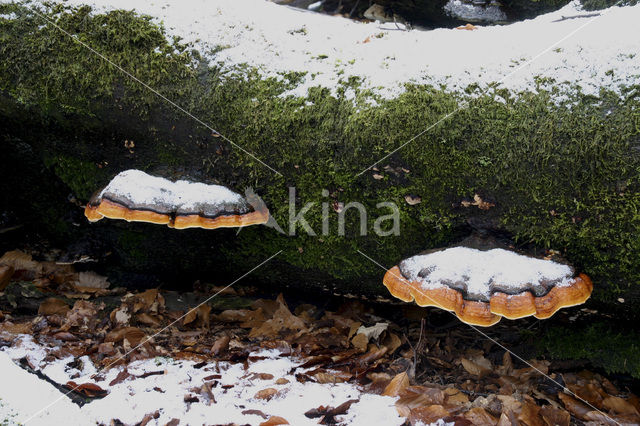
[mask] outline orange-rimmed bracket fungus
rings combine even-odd
[[[383,282],[392,295],[406,302],[414,301],[421,307],[433,306],[453,312],[464,323],[481,326],[492,326],[502,318],[515,319],[531,316],[541,319],[549,318],[561,308],[582,304],[590,297],[593,287],[591,280],[584,274],[576,275],[572,267],[555,261],[531,257],[500,248],[482,250],[466,247],[452,247],[408,258],[386,272]]]
[[[223,186],[183,180],[172,181],[161,177],[152,176],[139,170],[125,170],[115,176],[105,188],[92,197],[85,209],[85,216],[92,222],[106,218],[166,225],[177,230],[196,227],[210,229],[228,227],[240,227],[266,223],[269,218],[269,212],[264,203],[256,195],[245,198]]]

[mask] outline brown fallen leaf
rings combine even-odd
[[[358,350],[358,351],[363,353],[366,352],[368,345],[369,340],[366,335],[365,335],[361,333],[357,333],[351,340],[352,346]]]
[[[188,311],[183,319],[183,325],[191,324],[197,327],[209,328],[210,324],[210,318],[211,306],[207,304],[203,304]]]
[[[445,396],[445,400],[448,405],[463,405],[469,403],[469,399],[467,395],[455,388],[447,388],[444,392]]]
[[[607,396],[603,401],[603,405],[606,409],[614,412],[618,414],[627,414],[638,415],[639,413],[637,409],[631,403],[624,399],[619,397],[613,396]]]
[[[386,387],[382,394],[384,396],[390,396],[394,397],[399,395],[404,390],[409,387],[410,383],[408,375],[405,371],[396,375]]]
[[[545,425],[539,413],[541,409],[537,405],[529,401],[525,401],[522,406],[522,409],[517,418],[519,421],[528,426],[545,426]]]
[[[260,426],[270,426],[285,425],[289,425],[288,421],[282,417],[278,416],[271,416],[267,421],[260,423]]]
[[[480,407],[475,407],[464,413],[464,417],[468,420],[473,424],[477,426],[494,426],[498,423],[498,419],[487,412],[484,408]]]
[[[480,378],[484,377],[492,372],[492,366],[489,360],[482,356],[478,356],[471,359],[461,358],[461,363],[465,370],[469,373]]]
[[[144,312],[142,313],[136,314],[135,319],[140,323],[147,326],[156,327],[160,326],[162,322],[160,318],[156,315],[149,314],[149,313]]]
[[[103,389],[99,386],[95,384],[91,383],[77,384],[73,381],[69,381],[64,385],[71,390],[84,396],[91,398],[101,398],[107,395],[109,392]]]
[[[214,355],[218,355],[227,351],[229,347],[230,339],[230,337],[225,335],[217,339],[214,343],[211,349],[211,353]]]
[[[570,424],[571,416],[567,411],[547,405],[548,406],[543,406],[540,410],[540,414],[543,420],[547,426],[569,426]]]
[[[254,396],[255,399],[260,399],[268,401],[278,394],[277,390],[273,388],[267,388],[261,390],[257,392]]]
[[[116,377],[109,383],[109,386],[114,386],[118,384],[123,382],[133,376],[127,371],[126,367],[124,370],[120,371]]]
[[[451,415],[443,406],[439,405],[430,405],[412,409],[408,417],[410,423],[413,425],[419,422],[426,424],[434,423],[435,422]]]
[[[558,397],[563,403],[566,409],[577,418],[584,420],[586,419],[586,415],[593,409],[582,402],[567,394],[563,393],[558,393]]]
[[[409,386],[400,393],[400,397],[396,402],[396,408],[399,414],[404,417],[409,417],[411,410],[419,407],[433,405],[442,405],[445,400],[445,395],[442,390],[435,388],[429,388],[421,386]]]
[[[250,409],[242,411],[243,416],[244,415],[257,415],[263,418],[264,419],[266,419],[270,416],[268,416],[263,412],[259,410],[255,409]]]
[[[282,385],[290,383],[288,379],[284,378],[278,378],[275,383],[279,385]]]
[[[69,312],[71,308],[69,306],[64,300],[57,298],[48,298],[41,303],[38,310],[38,315],[59,315],[66,316],[67,312]]]
[[[14,267],[9,265],[0,265],[0,291],[4,291],[7,286],[8,286],[15,271]]]

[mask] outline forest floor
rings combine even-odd
[[[54,422],[81,424],[317,424],[561,425],[640,424],[640,399],[631,393],[629,382],[584,369],[585,363],[551,361],[517,356],[530,352],[521,336],[540,321],[505,321],[489,329],[475,329],[442,312],[341,298],[315,299],[313,304],[296,295],[263,298],[265,291],[251,286],[232,288],[194,283],[193,290],[180,292],[155,289],[134,292],[109,286],[107,279],[91,272],[76,272],[74,266],[35,261],[25,253],[13,251],[1,258],[14,269],[0,296],[1,319],[0,328],[0,421],[4,424],[50,424]],[[560,313],[572,319],[581,314],[579,308]]]

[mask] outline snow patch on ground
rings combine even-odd
[[[264,350],[250,354],[261,359],[250,362],[247,370],[242,363],[232,364],[226,362],[212,363],[196,369],[194,362],[160,358],[131,362],[128,367],[129,373],[136,375],[159,371],[164,373],[143,378],[133,378],[112,386],[108,384],[122,371],[122,367],[110,369],[92,380],[96,370],[88,357],[82,357],[83,371],[67,367],[72,358],[50,361],[43,360],[47,353],[56,348],[45,348],[33,342],[31,336],[22,336],[19,345],[5,348],[0,353],[0,372],[4,385],[0,387],[0,416],[22,423],[40,409],[54,402],[48,409],[38,414],[29,424],[69,424],[71,418],[74,424],[110,423],[114,417],[127,424],[139,423],[145,415],[159,411],[159,417],[149,424],[163,425],[176,417],[183,424],[209,424],[214,418],[216,423],[258,424],[266,420],[257,414],[241,414],[246,410],[259,410],[270,416],[281,416],[293,425],[316,425],[318,419],[309,419],[303,413],[321,405],[335,407],[351,399],[359,399],[341,419],[349,425],[369,425],[373,424],[400,425],[405,420],[398,415],[395,406],[396,398],[362,393],[356,386],[347,383],[323,384],[309,382],[299,383],[290,371],[301,363],[290,357],[282,357],[277,350]],[[61,385],[72,379],[76,384],[93,383],[110,392],[106,397],[92,401],[80,408],[51,385],[22,369],[13,362],[26,356],[36,368]],[[194,389],[202,387],[206,377],[220,373],[217,385],[211,387],[216,403],[209,404]],[[257,392],[267,388],[274,388],[279,392],[269,401],[254,398]],[[183,398],[188,394],[198,396],[200,402],[186,403]],[[271,373],[274,378],[265,380],[252,373]],[[287,379],[290,383],[276,384],[279,378]],[[226,390],[223,385],[234,385]]]
[[[474,31],[447,29],[400,31],[392,24],[366,23],[277,5],[265,0],[68,0],[63,3],[75,5],[90,4],[99,11],[120,8],[150,15],[165,26],[170,36],[179,36],[196,46],[212,64],[220,64],[226,71],[245,63],[259,69],[262,75],[280,78],[283,73],[294,71],[307,73],[305,81],[289,94],[305,96],[309,87],[322,86],[334,89],[339,82],[354,76],[362,77],[365,86],[388,98],[398,96],[406,82],[446,85],[448,91],[462,91],[474,82],[482,89],[497,81],[514,93],[565,82],[578,87],[586,94],[597,95],[602,87],[618,90],[636,82],[640,75],[639,46],[637,24],[640,20],[640,5],[607,9],[599,12],[601,16],[560,20],[564,17],[586,14],[576,0],[558,11],[509,25],[479,27]],[[528,61],[532,61],[528,66],[518,69]]]
[[[494,290],[493,286],[499,284],[501,289],[509,289],[510,294],[526,290],[541,285],[545,282],[560,286],[570,285],[573,275],[572,267],[552,261],[534,258],[522,255],[503,249],[495,249],[483,251],[466,247],[455,247],[428,254],[415,256],[403,261],[400,268],[404,276],[412,281],[420,282],[425,289],[432,289],[442,287],[444,282],[453,283],[464,283],[469,294],[489,299]]]

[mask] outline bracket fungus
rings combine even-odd
[[[407,302],[415,301],[421,307],[433,306],[454,312],[461,321],[472,325],[489,326],[496,324],[502,318],[515,319],[531,316],[541,319],[549,318],[561,308],[582,304],[590,297],[593,287],[590,278],[584,274],[575,275],[572,267],[558,262],[526,256],[500,248],[481,250],[468,247],[452,247],[409,258],[388,270],[384,277],[383,283],[393,296]]]
[[[102,190],[92,197],[85,209],[85,216],[92,222],[107,218],[167,225],[172,228],[183,229],[196,227],[210,229],[225,227],[240,227],[266,223],[269,218],[269,212],[263,201],[256,195],[251,193],[245,198],[223,186],[180,180],[174,182],[164,178],[149,175],[139,170],[131,169],[120,173]]]

